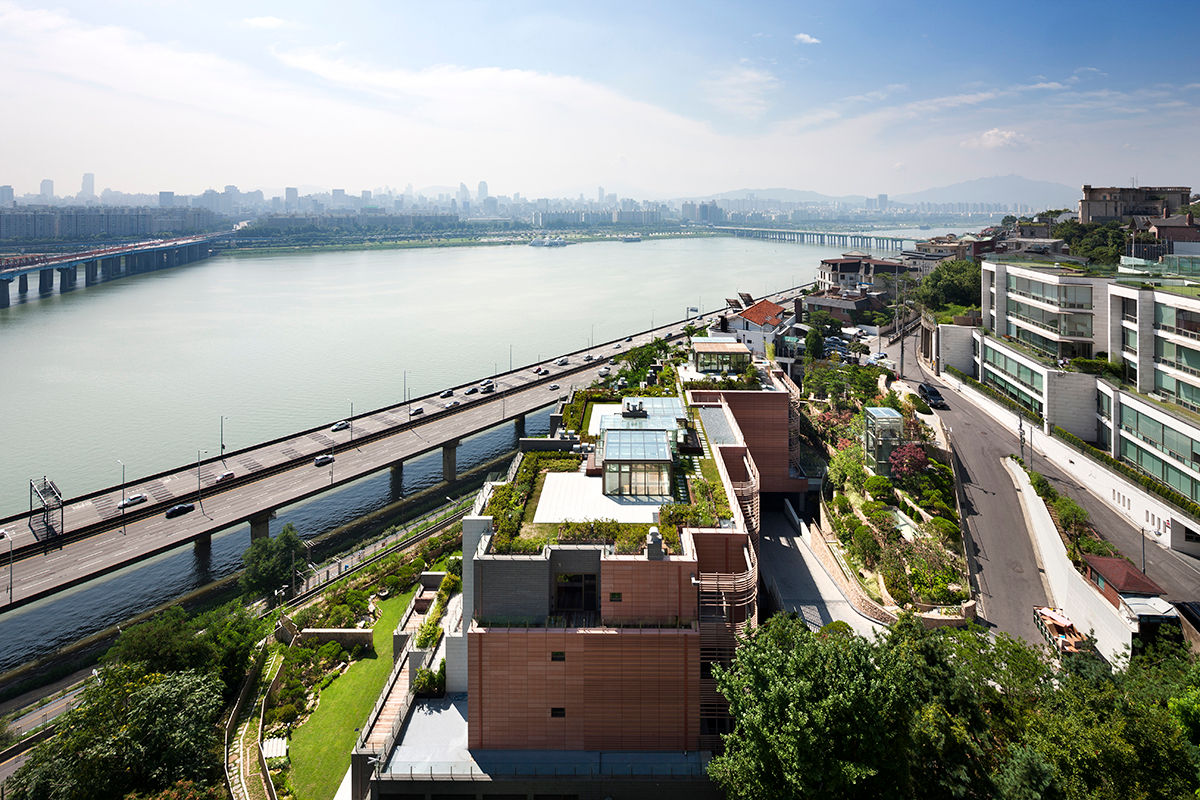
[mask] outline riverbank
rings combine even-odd
[[[531,234],[523,236],[512,234],[498,234],[494,236],[452,237],[434,237],[410,240],[336,242],[309,244],[271,245],[240,245],[221,250],[223,254],[239,257],[250,257],[264,255],[295,254],[345,251],[427,249],[474,247],[528,246],[534,238],[540,238]],[[677,231],[641,233],[644,240],[716,238],[731,235],[725,232],[704,230],[700,231]],[[569,245],[594,242],[621,241],[624,234],[614,233],[596,234],[554,233],[563,237]]]

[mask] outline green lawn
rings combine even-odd
[[[364,725],[390,674],[393,664],[392,634],[415,591],[415,585],[402,595],[380,602],[381,616],[373,629],[375,656],[358,661],[321,693],[318,709],[293,733],[289,754],[292,766],[291,780],[300,800],[331,800],[350,765],[350,755],[358,735],[356,729]],[[450,557],[462,555],[457,550],[428,568],[432,571],[444,570]]]

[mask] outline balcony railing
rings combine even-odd
[[[1180,328],[1170,325],[1159,323],[1154,326],[1155,330],[1169,333],[1197,340],[1200,340],[1200,331]]]

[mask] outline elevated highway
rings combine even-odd
[[[350,427],[334,432],[331,423],[249,447],[62,501],[60,507],[47,514],[41,508],[0,519],[0,527],[12,538],[13,588],[9,603],[3,574],[7,554],[0,543],[0,614],[184,544],[208,540],[214,533],[249,523],[252,537],[266,536],[274,511],[386,469],[403,470],[403,462],[440,449],[444,480],[457,475],[457,446],[461,440],[503,424],[516,424],[518,435],[523,435],[525,415],[551,405],[574,389],[592,384],[604,360],[657,338],[679,340],[688,321],[679,321],[634,335],[630,341],[608,342],[495,376],[496,392],[465,394],[479,381],[454,387],[452,397],[426,396],[354,416]],[[165,517],[166,510],[183,503],[195,503],[195,510],[171,519]],[[122,498],[144,493],[146,502],[121,510]],[[316,467],[313,460],[327,453],[335,458],[331,464]],[[794,288],[769,297],[784,302],[796,294]],[[547,375],[534,374],[537,366],[549,370]],[[448,409],[443,404],[455,400],[461,405]]]

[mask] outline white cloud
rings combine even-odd
[[[1019,87],[1019,88],[1029,90],[1060,90],[1068,88],[1065,84],[1055,81],[1042,81],[1031,85]]]
[[[796,33],[794,39],[797,43],[809,45],[819,44],[822,40],[806,33]]]
[[[977,136],[965,140],[962,144],[966,147],[988,150],[1018,149],[1028,147],[1032,142],[1031,138],[1017,131],[992,128]]]
[[[241,20],[241,22],[244,26],[257,29],[273,30],[286,27],[291,23],[280,18],[272,16],[249,17]]]
[[[769,71],[742,65],[727,71],[703,84],[708,102],[717,109],[737,117],[752,120],[758,120],[770,107],[769,95],[779,87],[780,81]]]

